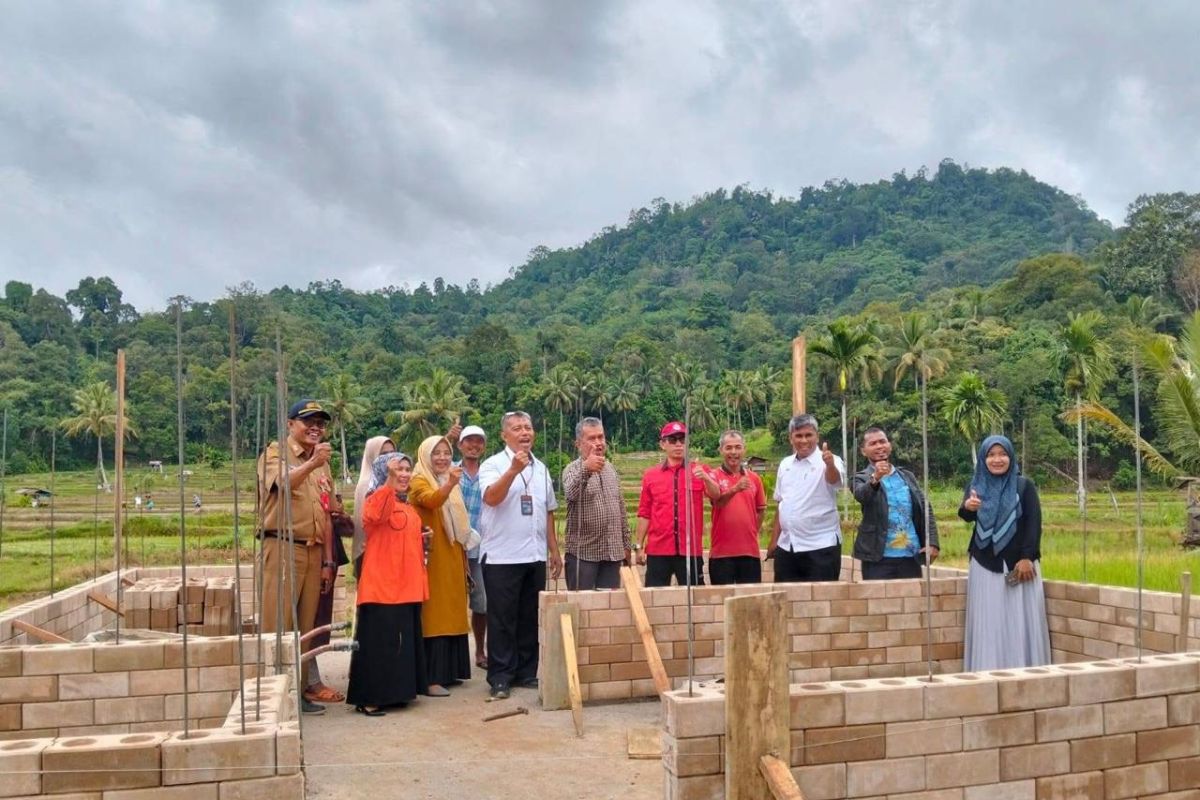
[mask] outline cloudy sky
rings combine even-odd
[[[1138,193],[1200,189],[1200,82],[1194,54],[1200,7],[1196,2],[797,1],[445,0],[441,2],[309,2],[145,0],[4,2],[0,38],[0,280],[22,279],[61,294],[85,275],[110,274],[139,308],[161,308],[172,294],[209,298],[246,279],[263,288],[332,278],[363,289],[433,280],[499,282],[535,245],[572,246],[656,197],[682,201],[717,187],[744,184],[789,196],[832,177],[868,182],[950,158],[975,166],[1022,168],[1084,200],[1115,223]]]

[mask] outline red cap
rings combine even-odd
[[[685,425],[678,421],[673,421],[666,424],[662,429],[660,433],[660,439],[673,435],[682,434],[687,434],[687,429]]]

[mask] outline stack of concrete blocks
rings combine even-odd
[[[186,586],[179,577],[146,577],[124,590],[125,623],[128,627],[170,632],[181,631],[185,626],[189,634],[207,636],[222,636],[235,632],[234,594],[233,581],[231,577],[188,578]]]
[[[189,733],[181,733],[181,720],[173,717],[182,707],[183,643],[163,641],[0,648],[0,746],[0,797],[29,798],[43,796],[74,800],[191,800],[302,800],[304,792],[301,742],[294,718],[295,696],[288,672],[274,677],[238,679],[236,636],[189,641]],[[246,675],[254,676],[258,640],[243,641]],[[264,637],[261,646],[267,662],[274,659],[274,637]],[[249,703],[244,733],[240,719],[242,695]],[[290,667],[295,664],[289,640],[281,657]]]
[[[926,672],[926,602],[923,580],[860,583],[834,582],[830,583],[694,587],[692,609],[694,675],[703,681],[723,675],[724,599],[738,595],[784,590],[788,599],[789,665],[791,681],[837,680],[914,675]],[[558,624],[552,607],[564,601],[579,604],[579,628],[575,633],[582,698],[587,702],[655,696],[656,692],[625,592],[597,591],[541,594],[541,625]],[[667,672],[672,678],[686,678],[688,667],[687,589],[681,587],[641,589],[641,597]],[[961,670],[966,579],[953,577],[932,580],[933,669],[941,674]]]
[[[807,800],[838,800],[842,798],[964,800],[1140,797],[1179,800],[1200,795],[1200,652],[1111,661],[920,678],[913,677],[795,685],[791,687],[791,762],[793,775]],[[725,699],[719,688],[704,688],[689,697],[682,689],[664,696],[664,764],[668,800],[709,800],[724,797]]]

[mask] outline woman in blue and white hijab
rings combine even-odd
[[[962,519],[975,524],[970,543],[964,652],[964,671],[977,671],[1038,666],[1050,663],[1051,657],[1042,579],[1039,573],[1041,526],[1041,509],[1035,484],[1020,474],[1011,441],[1003,436],[988,436],[980,446],[975,472],[958,512]]]

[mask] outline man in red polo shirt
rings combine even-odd
[[[665,461],[646,470],[643,476],[638,511],[636,539],[641,545],[644,556],[639,553],[639,561],[647,565],[645,583],[646,587],[669,586],[673,577],[678,585],[703,585],[703,565],[702,548],[704,484],[699,478],[685,473],[684,462],[686,427],[677,420],[666,424],[660,432],[660,446],[665,454]],[[689,556],[691,564],[690,577],[688,568]]]
[[[745,450],[744,438],[738,430],[726,430],[718,440],[723,462],[717,469],[707,469],[697,465],[696,473],[703,481],[712,505],[712,523],[709,556],[709,575],[713,585],[761,582],[761,560],[759,544],[759,534],[766,506],[765,492],[760,477],[743,466]]]

